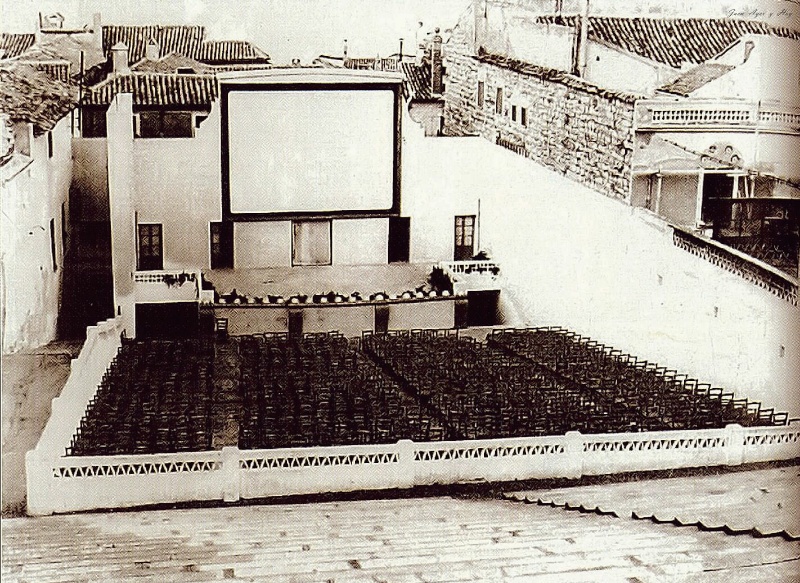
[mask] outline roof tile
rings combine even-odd
[[[14,58],[20,55],[32,46],[35,41],[35,34],[0,33],[0,59],[7,59]]]
[[[732,19],[589,17],[589,39],[614,45],[622,49],[678,69],[685,63],[702,63],[714,57],[744,34],[765,34],[796,39],[800,39],[800,32],[789,28],[770,26],[764,22]],[[544,24],[558,24],[573,27],[578,23],[578,16],[566,16],[546,15],[537,17],[537,22]]]
[[[425,65],[417,65],[414,63],[402,62],[402,70],[404,75],[403,84],[403,89],[404,95],[407,99],[428,100],[432,99],[431,88],[431,78],[430,67]]]
[[[209,75],[147,73],[133,73],[122,75],[114,75],[90,89],[84,94],[83,105],[107,106],[117,93],[133,93],[133,105],[161,107],[179,106],[185,108],[209,109],[219,93],[216,77]]]
[[[643,96],[636,94],[605,89],[562,71],[545,67],[499,55],[482,52],[475,58],[481,62],[511,70],[521,74],[533,76],[544,80],[559,83],[563,85],[608,98],[618,99],[625,102],[632,103]]]
[[[161,25],[131,26],[109,25],[103,27],[103,51],[108,54],[111,47],[118,43],[122,43],[129,49],[129,61],[132,65],[145,57],[147,44],[152,41],[157,42],[161,54],[166,55],[174,52],[189,58],[210,64],[235,63],[270,63],[269,55],[249,41],[233,40],[205,41],[205,30],[204,26],[186,25]]]
[[[62,82],[56,80],[26,64],[15,64],[0,67],[0,113],[4,113],[14,120],[20,120],[33,123],[36,135],[38,135],[53,128],[76,104],[76,97],[74,89]]]

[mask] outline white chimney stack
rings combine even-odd
[[[145,53],[145,58],[152,61],[160,59],[160,46],[158,42],[154,39],[150,38],[147,43]]]
[[[93,13],[92,23],[92,27],[93,41],[96,48],[101,51],[103,50],[102,20],[101,13]]]
[[[128,51],[128,47],[124,44],[120,42],[111,47],[113,71],[116,74],[123,74],[130,73]]]

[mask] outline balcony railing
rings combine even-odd
[[[498,280],[500,271],[499,263],[489,260],[468,260],[466,261],[444,261],[439,263],[439,267],[448,275],[453,283],[453,290],[456,295],[460,295],[469,291],[479,291],[496,290],[500,288]]]
[[[160,270],[156,271],[138,271],[133,274],[135,302],[146,303],[196,301],[200,296],[200,288],[201,276],[200,271],[172,270]]]
[[[738,101],[734,102],[721,100],[704,102],[694,100],[684,101],[643,100],[636,103],[637,128],[641,130],[664,129],[747,129],[785,133],[800,133],[800,109]]]

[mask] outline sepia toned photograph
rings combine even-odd
[[[0,335],[2,339],[2,500],[0,574],[4,583],[235,581],[301,583],[790,583],[800,577],[800,0],[7,0],[0,4]]]

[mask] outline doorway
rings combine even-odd
[[[199,321],[198,306],[197,302],[173,302],[171,303],[137,303],[135,307],[136,333],[136,338],[157,338],[170,339],[195,337],[198,333],[198,325]]]
[[[389,263],[398,263],[402,262],[406,263],[409,261],[410,237],[410,217],[390,217],[389,222],[388,253],[388,259]]]
[[[475,255],[474,246],[475,223],[476,215],[467,215],[463,216],[455,216],[454,241],[454,261],[463,261],[471,259]]]
[[[331,220],[315,220],[313,221],[295,221],[291,224],[293,229],[292,246],[292,266],[331,265]]]

